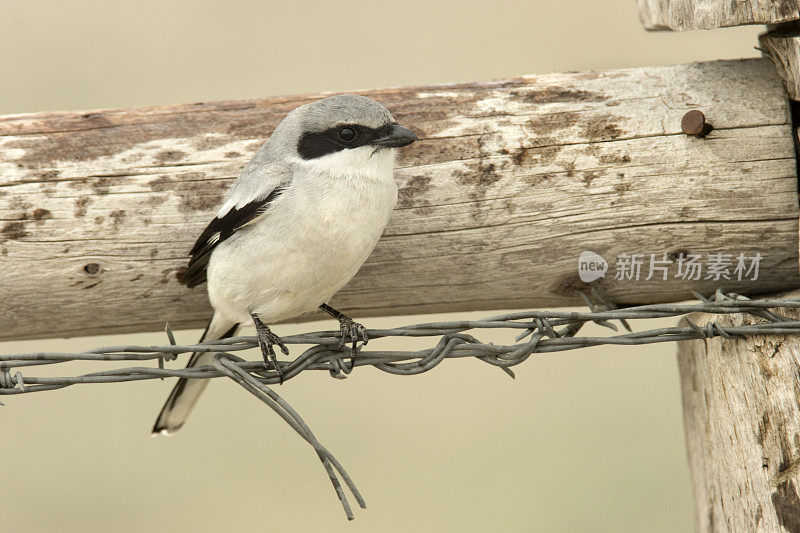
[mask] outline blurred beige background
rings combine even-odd
[[[672,344],[637,348],[599,348],[532,358],[518,368],[516,381],[478,361],[451,361],[419,377],[395,377],[364,368],[343,382],[309,372],[279,389],[350,471],[370,506],[348,524],[314,453],[278,417],[242,389],[224,380],[213,383],[184,430],[171,439],[148,437],[150,426],[172,383],[165,381],[75,387],[60,391],[3,398],[0,507],[7,525],[30,531],[328,531],[685,531],[691,528],[691,498],[684,449],[677,370]],[[172,2],[5,1],[0,4],[1,113],[159,104],[496,78],[520,74],[666,64],[708,59],[754,56],[758,27],[677,34],[648,34],[641,29],[634,0],[501,1],[303,2],[212,1]],[[76,350],[108,344],[165,342],[163,333],[2,343],[0,351]],[[383,327],[450,316],[369,319],[368,327]],[[280,334],[335,327],[329,321],[275,329]],[[374,344],[402,348],[426,342],[386,340]],[[200,331],[178,331],[178,342],[194,342]],[[511,335],[499,333],[480,338],[508,344]],[[89,367],[78,365],[57,369],[76,373]],[[460,318],[483,316],[487,313],[463,313]]]

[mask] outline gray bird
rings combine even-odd
[[[351,343],[354,355],[357,341],[368,342],[365,327],[327,305],[330,298],[349,282],[372,251],[382,233],[397,200],[397,188],[393,178],[394,148],[411,144],[418,139],[412,131],[396,124],[390,112],[377,102],[359,95],[337,95],[298,107],[287,115],[242,171],[217,214],[197,240],[181,282],[190,288],[207,281],[208,296],[215,311],[200,342],[232,337],[239,326],[253,322],[266,364],[281,374],[273,346],[288,354],[288,350],[267,325],[321,308],[340,322],[341,346]],[[170,434],[181,428],[209,380],[179,378],[154,425],[153,433]],[[211,365],[212,353],[193,353],[188,366]]]

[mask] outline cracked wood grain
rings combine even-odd
[[[796,341],[782,336],[756,335],[745,339],[716,338],[705,341],[684,341],[679,344],[678,356],[689,461],[694,490],[696,531],[731,531],[800,532],[800,350]],[[699,325],[715,322],[723,326],[751,324],[754,320],[737,315],[719,315],[698,314],[689,318]],[[800,320],[800,312],[783,310],[777,313]],[[789,297],[798,298],[800,291],[795,291]]]
[[[712,280],[618,281],[609,276],[591,284],[621,304],[685,299],[691,289],[709,292],[719,285],[749,294],[797,287],[798,211],[795,157],[786,97],[777,73],[766,59],[597,72],[528,76],[491,82],[365,91],[390,109],[399,122],[418,131],[421,141],[401,151],[396,176],[400,190],[398,206],[377,248],[356,277],[331,303],[357,317],[460,310],[579,305],[576,289],[588,288],[577,276],[577,258],[583,250],[593,250],[613,263],[618,254],[763,253],[758,281],[718,283]],[[194,240],[217,209],[236,174],[288,111],[321,95],[308,95],[233,102],[204,103],[133,109],[0,116],[0,295],[1,339],[52,337],[162,329],[167,319],[175,327],[200,327],[211,313],[203,286],[189,291],[174,278]],[[704,140],[680,134],[681,116],[690,109],[700,109],[716,129]]]
[[[756,24],[774,24],[800,20],[800,2],[796,0],[740,0],[732,1],[710,0],[639,0],[639,10],[640,20],[646,29],[655,31],[672,30],[678,31],[727,27]]]
[[[800,30],[796,27],[779,28],[760,35],[759,41],[763,55],[770,58],[774,64],[783,81],[790,98],[795,101],[800,100]]]

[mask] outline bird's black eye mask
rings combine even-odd
[[[388,124],[378,128],[371,128],[356,124],[342,124],[320,132],[303,133],[298,142],[297,150],[300,157],[306,160],[317,158],[346,149],[355,148],[369,144],[374,140],[385,136],[390,129],[392,125]]]

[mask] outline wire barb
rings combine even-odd
[[[177,354],[165,354],[163,353],[159,355],[158,362],[158,369],[164,369],[164,359],[173,360],[177,357]],[[177,344],[172,330],[168,321],[165,324],[165,332],[167,336],[169,343],[173,346]],[[161,380],[165,379],[161,376]]]

